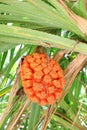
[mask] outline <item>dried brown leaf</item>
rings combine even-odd
[[[20,118],[23,113],[28,106],[30,102],[28,98],[25,103],[24,101],[24,104],[21,105],[17,113],[17,115],[15,115],[15,116],[11,122],[10,123],[7,129],[8,130],[13,130]]]
[[[48,109],[45,117],[44,120],[42,127],[42,130],[46,130],[47,127],[49,122],[50,122],[51,117],[52,115],[53,109],[53,105],[50,105],[50,107]]]
[[[57,55],[53,58],[57,61],[58,61],[64,57],[64,55],[69,51],[65,50],[61,50],[63,51],[58,52],[58,54],[55,54]]]
[[[82,68],[85,62],[86,64],[87,60],[87,56],[86,55],[78,54],[77,56],[69,65],[64,71],[65,79],[68,80],[73,73],[74,72],[80,67]]]
[[[65,9],[70,17],[73,19],[71,20],[74,20],[77,25],[84,35],[87,36],[87,20],[77,15],[67,7],[63,0],[57,0]],[[86,4],[86,6],[87,6],[87,5]]]
[[[7,106],[5,110],[0,119],[0,126],[1,126],[6,117],[10,111],[12,107],[13,103],[11,102],[13,102],[13,98],[14,98],[19,88],[20,76],[19,69],[20,71],[20,64],[17,69],[16,77],[14,83],[14,84],[11,90],[8,102]]]

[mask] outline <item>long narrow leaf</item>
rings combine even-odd
[[[30,130],[32,130],[39,119],[40,110],[40,106],[37,105],[39,104],[33,103],[32,106],[32,110],[31,111],[29,123],[28,128]]]
[[[4,51],[7,46],[9,47],[7,48],[11,48],[11,44],[13,43],[13,47],[14,46],[21,43],[24,44],[29,44],[40,45],[48,47],[54,47],[58,48],[67,49],[69,50],[75,46],[76,42],[76,41],[65,38],[58,36],[43,32],[34,30],[28,29],[17,27],[9,27],[4,25],[0,25],[0,46],[2,46],[2,48],[0,50],[1,52],[3,47],[3,49]],[[79,41],[79,45],[78,43],[77,45],[74,49],[75,51],[80,52],[86,54],[87,54],[87,44],[80,42]],[[6,40],[7,42],[8,40],[8,46],[7,44]],[[45,42],[47,43],[42,43]]]

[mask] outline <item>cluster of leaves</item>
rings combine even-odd
[[[55,57],[65,49],[71,51],[77,40],[87,42],[87,39],[75,23],[69,17],[63,7],[55,0],[34,0],[36,1],[26,0],[21,1],[13,0],[12,2],[8,0],[0,0],[0,40],[0,98],[0,117],[1,115],[0,128],[2,130],[6,129],[9,130],[23,130],[21,129],[28,130],[26,129],[32,130],[36,129],[41,130],[39,129],[46,130],[44,129],[51,130],[70,130],[68,129],[77,130],[81,130],[81,129],[85,130],[87,126],[87,119],[86,121],[87,114],[86,110],[87,106],[87,67],[83,66],[79,71],[73,82],[70,86],[69,90],[64,97],[57,101],[57,103],[52,106],[47,106],[41,107],[37,104],[35,104],[29,101],[23,91],[21,84],[19,73],[19,64],[22,57],[28,55],[26,54],[31,54],[36,51],[38,45],[44,46],[43,49],[47,54],[49,56]],[[73,62],[73,60],[78,56],[78,52],[85,54],[87,54],[87,45],[81,42],[74,50],[77,51],[69,55],[64,53],[59,60],[60,65],[64,70],[67,69],[68,65]],[[84,1],[75,3],[73,2],[66,2],[69,7],[77,14],[82,17],[87,18],[85,7],[83,4]],[[77,10],[80,6],[79,11]],[[72,73],[71,77],[74,75]],[[7,26],[10,25],[12,26]]]

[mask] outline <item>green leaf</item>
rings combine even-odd
[[[11,61],[12,60],[14,56],[15,48],[12,48],[10,51],[10,56],[9,61]]]
[[[80,16],[82,16],[82,17],[87,19],[87,14],[86,7],[85,2],[86,4],[85,0],[79,0],[75,2],[72,2],[72,5],[69,1],[68,4],[73,11]]]
[[[52,116],[53,120],[54,120],[59,123],[63,125],[65,130],[66,128],[71,129],[72,128],[72,130],[77,130],[79,129],[74,126],[72,127],[72,124],[60,117],[55,115]],[[61,130],[61,129],[60,128],[60,130]]]
[[[40,106],[38,104],[34,103],[33,102],[32,107],[29,121],[28,129],[31,130],[32,130],[38,121],[39,120],[40,110]]]
[[[6,76],[4,77],[8,76],[8,75],[16,61],[25,53],[23,52],[26,52],[29,47],[29,45],[25,45],[25,47],[21,49],[22,48],[19,49],[15,56],[9,63],[6,67],[2,69],[2,74]]]
[[[11,47],[11,43],[13,43],[12,47],[13,46],[17,46],[16,45],[21,43],[22,44],[26,44],[41,45],[47,47],[54,47],[58,48],[67,49],[69,50],[75,46],[76,42],[77,41],[72,40],[62,37],[58,36],[43,32],[29,29],[17,27],[11,27],[4,25],[0,25],[0,46],[2,46],[2,48],[0,48],[0,51],[5,50],[7,46],[8,46],[9,50]],[[79,41],[79,45],[78,43],[74,50],[81,53],[86,54],[87,54],[87,44],[80,42]],[[42,42],[47,42],[45,43]],[[7,43],[8,40],[8,44]]]
[[[75,94],[74,94],[76,99],[79,100],[79,99],[81,92],[82,85],[80,81],[81,81],[82,73],[80,73],[76,79],[75,83],[76,81],[75,90]]]
[[[25,23],[23,24],[28,23],[32,23],[40,25],[47,27],[54,28],[61,28],[69,30],[83,37],[84,37],[84,35],[80,30],[76,24],[70,17],[67,12],[61,5],[60,3],[55,0],[54,1],[52,0],[48,0],[50,4],[48,4],[41,0],[36,0],[32,1],[30,0],[23,2],[25,1],[20,2],[19,0],[19,2],[15,0],[11,0],[13,1],[11,2],[8,0],[4,0],[4,4],[3,5],[3,0],[1,0],[0,9],[0,16],[1,22],[9,22],[16,23],[14,22]],[[33,27],[33,24],[32,25]],[[86,39],[87,41],[87,38]]]
[[[1,64],[1,71],[2,69],[7,56],[8,52],[7,50],[6,52],[4,52],[2,57]]]
[[[12,86],[9,86],[1,90],[0,91],[0,97],[4,96],[6,94],[10,91]]]

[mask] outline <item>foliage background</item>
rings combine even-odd
[[[60,0],[21,0],[23,1],[17,0],[0,0],[0,117],[0,129],[3,130],[28,130],[26,129],[33,130],[37,129],[40,130],[86,130],[87,128],[87,109],[86,111],[87,105],[87,36],[86,31],[87,26],[86,19],[87,19],[86,0],[81,0],[77,1],[69,0],[64,1]],[[47,53],[48,56],[52,56],[59,62],[61,66],[64,70],[64,74],[66,81],[67,85],[66,85],[62,96],[54,105],[41,107],[37,104],[30,102],[26,95],[24,93],[21,85],[20,74],[20,62],[22,57],[33,53],[37,50],[38,46],[43,46],[43,50]]]

